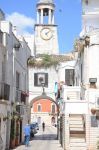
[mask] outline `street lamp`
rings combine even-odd
[[[44,85],[45,87],[45,83],[43,82],[41,82],[42,88],[42,95],[46,95]]]

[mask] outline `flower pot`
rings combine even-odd
[[[10,142],[10,148],[14,148],[15,146],[15,139],[11,139]]]
[[[96,113],[96,109],[95,108],[91,108],[91,112],[94,116]]]
[[[18,146],[19,144],[19,137],[16,137],[15,140],[15,146]]]

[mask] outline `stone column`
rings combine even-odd
[[[49,15],[48,24],[51,24],[51,9],[49,9]]]
[[[39,18],[40,16],[39,17],[40,13],[39,15],[39,10],[37,10],[37,24],[41,23],[40,22]]]
[[[41,24],[43,24],[43,9],[41,9]]]
[[[52,13],[52,24],[54,24],[54,10]]]

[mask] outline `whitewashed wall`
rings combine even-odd
[[[61,64],[58,68],[59,72],[58,70],[58,78],[59,82],[62,81],[64,81],[65,84],[65,70],[68,69],[74,69],[76,61],[74,59],[73,61],[69,61],[61,63]]]
[[[49,88],[45,87],[45,91],[47,95],[48,96],[54,99],[55,99],[54,92],[54,86],[55,82],[58,82],[58,75],[56,70],[54,70],[56,69],[52,67],[47,69],[41,69],[37,68],[39,69],[33,68],[30,67],[29,70],[29,93],[30,91],[29,98],[29,102],[36,97],[41,95],[42,93],[42,87],[35,87],[34,84],[34,73],[38,73],[43,72],[44,73],[48,73],[48,87]]]
[[[27,59],[30,57],[31,53],[30,49],[27,44],[23,37],[16,37],[12,31],[12,24],[7,21],[1,21],[0,24],[1,31],[3,32],[3,43],[6,48],[5,63],[5,75],[4,82],[10,85],[10,101],[9,99],[10,105],[12,100],[14,102],[15,102],[16,88],[16,71],[20,73],[20,90],[28,92],[29,89],[27,88],[29,87],[28,82],[28,76]],[[6,136],[5,134],[5,141],[7,136],[7,139],[6,144],[9,144],[10,136],[10,123],[6,124],[6,126],[7,131],[5,132],[9,135]],[[29,118],[28,114],[29,114],[26,110],[23,117],[23,124],[24,126],[27,122],[27,121]],[[8,110],[11,114],[11,111],[13,111],[13,109],[11,105],[5,109],[4,110],[7,114]],[[21,45],[18,51],[15,50],[14,45],[18,43],[22,44]],[[27,99],[27,105],[28,103],[28,97]]]

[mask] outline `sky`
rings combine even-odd
[[[72,51],[73,49],[73,45],[74,41],[79,35],[81,31],[81,22],[82,24],[81,15],[82,10],[81,5],[81,1],[79,0],[54,0],[56,6],[55,9],[55,24],[58,25],[58,38],[60,54],[64,54]],[[15,27],[16,26],[17,26],[20,34],[34,34],[34,29],[33,27],[36,21],[36,4],[38,0],[0,0],[0,8],[2,9],[6,16],[6,19],[11,21]]]

